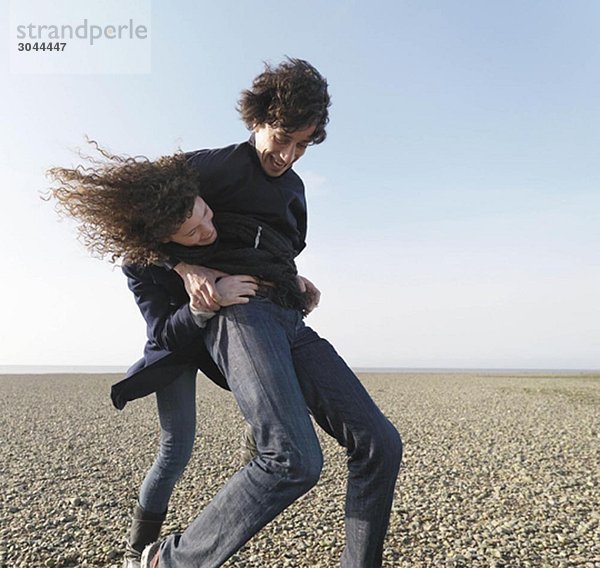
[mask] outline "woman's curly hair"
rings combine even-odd
[[[254,79],[251,89],[245,90],[241,93],[237,108],[247,128],[251,130],[258,125],[268,124],[276,128],[280,127],[292,132],[314,124],[316,128],[311,140],[311,144],[319,144],[326,139],[326,126],[329,120],[328,109],[331,103],[326,79],[309,63],[300,59],[286,58],[288,59],[274,68],[265,63],[265,71]]]
[[[200,184],[197,172],[188,165],[183,154],[179,153],[152,161],[142,155],[134,157],[114,155],[90,139],[100,158],[82,155],[86,163],[74,169],[55,167],[47,171],[55,185],[46,194],[46,200],[54,198],[59,214],[74,218],[78,223],[78,233],[84,245],[95,255],[115,262],[119,259],[131,263],[147,265],[166,259],[159,246],[191,215],[195,199],[200,194]]]

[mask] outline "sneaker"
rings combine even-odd
[[[162,542],[158,541],[153,543],[146,546],[141,556],[140,568],[158,568],[159,564],[159,552],[161,543]]]
[[[129,542],[126,542],[126,548],[122,568],[140,568],[140,563],[141,553],[139,552],[130,545]]]

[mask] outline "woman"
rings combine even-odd
[[[114,156],[93,144],[106,162],[90,158],[89,169],[54,169],[49,172],[60,185],[50,192],[62,213],[80,220],[79,231],[84,243],[95,253],[115,261],[126,250],[130,261],[123,264],[122,269],[147,324],[148,339],[142,359],[132,366],[123,380],[113,387],[113,403],[122,410],[127,401],[155,392],[160,426],[159,451],[140,488],[126,545],[124,568],[137,568],[144,547],[158,538],[174,486],[182,474],[191,456],[196,430],[196,376],[199,369],[221,387],[228,389],[226,381],[214,364],[201,339],[202,329],[213,315],[190,302],[179,276],[156,263],[164,255],[151,245],[161,240],[179,225],[188,234],[190,219],[185,220],[197,196],[197,178],[188,169],[182,156],[164,158],[154,162]],[[253,277],[216,274],[221,307],[245,302],[256,293],[257,285]],[[242,458],[245,464],[253,456],[253,441],[246,431]],[[145,217],[152,211],[164,213],[164,218]],[[130,208],[139,202],[134,214]]]

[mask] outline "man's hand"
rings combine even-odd
[[[173,268],[182,279],[186,290],[190,298],[190,302],[194,309],[202,311],[217,311],[220,307],[220,303],[221,298],[216,286],[216,278],[228,275],[218,270],[208,268],[184,263],[179,263]]]
[[[305,294],[307,300],[306,313],[308,314],[312,312],[319,304],[321,293],[312,282],[303,276],[297,275],[297,279],[299,287],[301,292]]]

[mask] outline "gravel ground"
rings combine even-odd
[[[600,566],[599,495],[599,438],[600,374],[537,375],[464,374],[361,374],[362,381],[403,435],[405,451],[384,558],[385,567],[535,567]],[[108,398],[109,385],[119,377],[114,375],[0,375],[0,456],[0,567],[119,566],[130,512],[145,471],[154,457],[158,433],[153,397],[132,403],[121,413],[113,409]],[[319,485],[275,520],[227,563],[227,567],[337,567],[343,544],[343,497],[346,483],[343,451],[329,440],[322,438],[326,463]],[[243,423],[231,396],[201,379],[198,396],[198,437],[193,457],[173,496],[165,532],[183,529],[238,467],[237,448]]]

